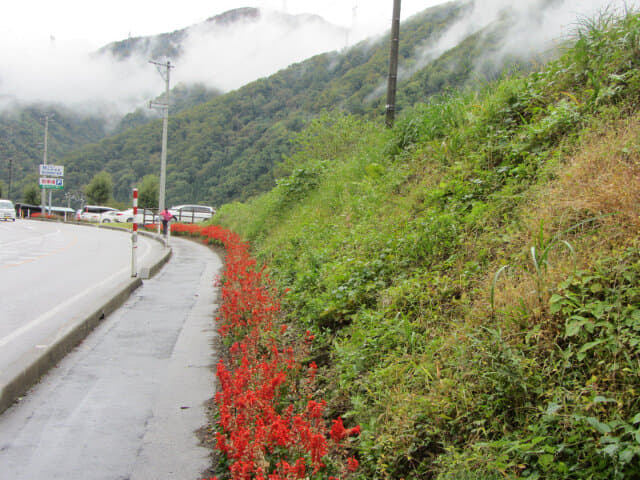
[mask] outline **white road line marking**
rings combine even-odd
[[[16,338],[22,335],[26,332],[36,327],[52,317],[71,304],[107,283],[116,277],[125,274],[126,272],[130,272],[130,267],[125,267],[106,278],[99,283],[79,293],[63,302],[52,309],[26,324],[10,333],[10,334],[0,339],[0,347],[3,347]],[[146,252],[143,254],[142,259],[149,255],[150,249],[149,245],[147,245]]]

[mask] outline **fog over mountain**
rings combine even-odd
[[[171,85],[198,83],[217,89],[227,91],[319,53],[346,47],[347,29],[335,26],[314,15],[290,15],[268,10],[238,9],[212,18],[204,22],[175,32],[148,37],[132,38],[110,44],[96,52],[89,52],[84,45],[61,43],[52,38],[47,45],[32,45],[19,55],[8,49],[0,50],[0,107],[35,102],[60,103],[84,112],[103,111],[117,113],[125,113],[144,104],[163,91],[163,80],[150,63],[150,59],[170,59],[176,67],[172,72]]]
[[[436,43],[424,45],[417,62],[407,69],[400,66],[400,78],[406,78],[461,42],[466,38],[492,25],[500,24],[507,29],[505,40],[498,52],[491,52],[491,60],[495,62],[507,56],[519,58],[526,60],[551,50],[570,35],[580,21],[595,17],[608,10],[614,11],[632,7],[633,2],[626,0],[521,0],[517,2],[510,0],[469,0],[466,14],[445,33]],[[478,68],[488,57],[473,59]]]
[[[176,68],[172,72],[171,85],[199,83],[211,89],[229,91],[319,53],[344,49],[352,33],[345,28],[332,25],[316,15],[291,15],[269,10],[241,8],[211,18],[204,22],[173,32],[147,37],[130,38],[112,43],[95,52],[83,44],[58,41],[53,37],[45,44],[22,44],[0,50],[0,109],[37,102],[62,104],[82,113],[97,113],[118,116],[144,106],[164,90],[163,80],[154,67],[148,63],[149,59],[170,59]],[[437,42],[424,45],[417,59],[409,67],[400,65],[400,78],[406,78],[469,36],[503,19],[508,26],[507,38],[497,56],[520,55],[527,57],[544,51],[568,34],[579,18],[591,16],[606,8],[618,9],[633,6],[631,1],[615,0],[468,0],[467,14],[443,34]],[[480,58],[473,59],[479,66],[486,59]],[[385,89],[381,84],[378,94]]]

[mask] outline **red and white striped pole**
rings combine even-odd
[[[133,191],[133,218],[132,241],[132,252],[131,277],[137,277],[137,260],[136,256],[137,246],[137,232],[138,228],[137,219],[138,195],[138,190],[134,188]]]

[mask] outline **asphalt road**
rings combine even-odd
[[[0,311],[0,373],[25,355],[44,348],[56,339],[70,323],[86,314],[102,299],[108,297],[125,281],[131,278],[131,238],[128,234],[107,229],[59,223],[19,220],[15,222],[0,222],[0,297],[2,304]],[[139,265],[161,254],[159,242],[140,236],[138,246]]]
[[[74,480],[115,479],[197,479],[202,471],[209,466],[208,451],[200,446],[195,431],[206,423],[204,404],[214,394],[213,354],[211,344],[215,336],[214,314],[216,292],[213,284],[222,262],[209,248],[193,242],[172,237],[173,259],[154,277],[144,282],[121,307],[105,319],[87,339],[69,355],[20,401],[0,415],[0,480],[17,480],[39,478]]]

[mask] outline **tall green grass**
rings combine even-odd
[[[336,114],[324,117],[300,135],[297,153],[282,163],[283,176],[274,190],[245,204],[223,206],[215,219],[251,240],[257,257],[269,266],[272,277],[286,293],[282,305],[288,319],[314,331],[319,342],[311,357],[321,368],[323,396],[330,398],[330,410],[363,426],[356,453],[362,466],[361,479],[630,478],[640,475],[639,405],[640,319],[638,241],[627,229],[611,234],[601,221],[585,221],[614,211],[577,211],[565,218],[545,192],[555,180],[567,174],[569,160],[585,148],[583,139],[638,111],[640,17],[632,11],[620,16],[607,12],[579,24],[571,47],[559,58],[531,75],[510,75],[480,91],[453,92],[407,110],[391,132],[374,122]],[[627,150],[637,162],[640,145]]]

